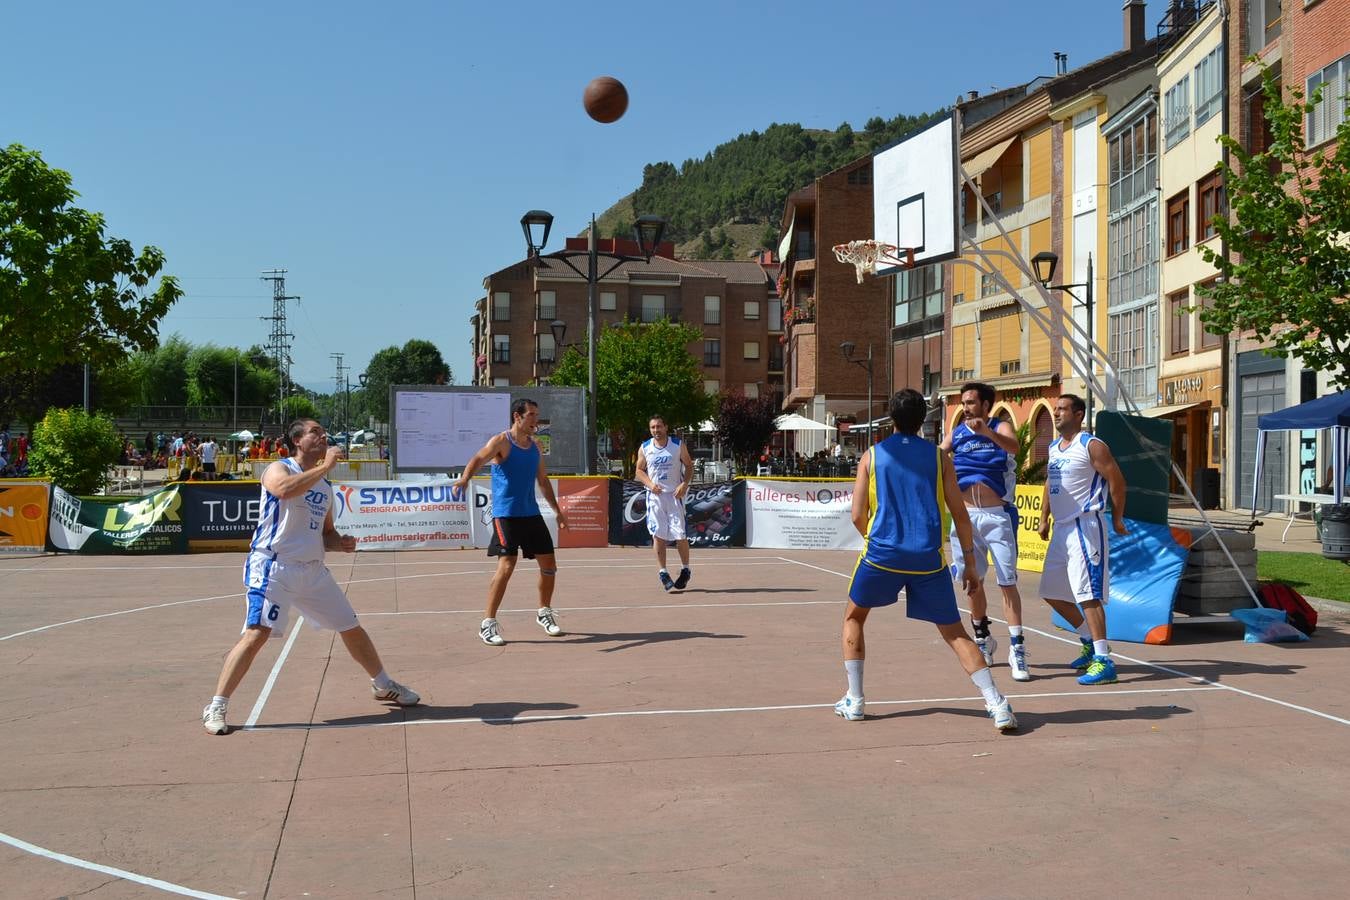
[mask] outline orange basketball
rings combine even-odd
[[[588,83],[583,94],[583,104],[588,115],[595,120],[602,123],[613,123],[624,115],[628,105],[628,93],[623,84],[615,78],[608,76],[600,76]]]

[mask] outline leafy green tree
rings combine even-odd
[[[377,352],[371,359],[366,368],[367,382],[365,388],[366,407],[380,422],[389,421],[388,396],[389,387],[394,384],[453,384],[453,374],[435,345],[426,340],[411,339],[401,347],[391,346]]]
[[[116,463],[122,451],[122,442],[112,420],[99,414],[87,414],[81,408],[55,409],[50,409],[33,430],[33,441],[30,453],[30,468],[34,474],[52,479],[52,483],[76,495],[92,495],[106,484],[108,468]]]
[[[218,347],[212,343],[195,347],[188,354],[185,365],[187,378],[187,404],[193,406],[207,406],[233,403],[234,397],[234,379],[239,355],[237,350]]]
[[[622,460],[625,476],[631,477],[636,463],[635,452],[647,435],[650,415],[661,414],[673,431],[694,428],[711,414],[715,399],[703,392],[701,361],[690,352],[689,345],[703,339],[700,327],[663,320],[654,324],[626,322],[602,330],[596,349],[597,411],[599,433],[609,433]],[[575,345],[564,352],[549,380],[553,386],[587,386],[587,362],[585,354]]]
[[[22,371],[47,372],[63,364],[111,365],[130,352],[155,347],[159,322],[181,294],[176,278],[161,274],[165,261],[161,251],[150,245],[137,252],[129,241],[105,235],[104,216],[76,207],[70,174],[46,165],[40,154],[13,143],[0,151],[0,335],[0,370],[9,375]],[[12,399],[0,392],[0,405]]]
[[[738,472],[745,474],[756,471],[756,463],[763,450],[769,443],[775,430],[775,422],[780,413],[773,395],[762,395],[757,398],[749,398],[740,391],[727,391],[720,396],[715,420],[717,440],[736,462]]]
[[[1271,342],[1273,355],[1300,357],[1310,368],[1336,372],[1334,379],[1340,388],[1350,387],[1350,256],[1350,120],[1341,121],[1334,148],[1306,149],[1303,128],[1304,118],[1322,98],[1320,87],[1309,99],[1296,87],[1286,87],[1290,98],[1287,102],[1275,77],[1267,70],[1264,75],[1265,112],[1272,138],[1268,148],[1251,154],[1229,135],[1219,137],[1235,163],[1220,165],[1233,218],[1218,216],[1212,221],[1228,252],[1222,255],[1212,244],[1200,245],[1201,256],[1217,268],[1222,278],[1199,293],[1210,302],[1200,309],[1200,318],[1212,333],[1253,332],[1258,339]],[[1344,102],[1339,96],[1322,102]]]

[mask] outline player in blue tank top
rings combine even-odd
[[[513,402],[511,429],[493,436],[468,463],[454,487],[461,497],[475,472],[490,462],[493,509],[493,534],[487,555],[497,557],[497,569],[489,585],[485,616],[480,625],[479,638],[486,644],[494,646],[504,645],[496,615],[517,562],[518,553],[538,561],[540,573],[537,624],[551,636],[563,635],[551,605],[556,575],[556,560],[552,537],[541,514],[535,494],[536,486],[556,515],[559,528],[565,528],[568,520],[560,508],[546,473],[542,453],[534,437],[539,421],[539,406],[534,400],[520,399]]]
[[[989,632],[988,603],[983,583],[990,555],[993,559],[996,577],[1003,597],[1003,607],[1010,634],[1008,661],[1014,681],[1028,681],[1031,677],[1027,667],[1022,622],[1022,603],[1017,587],[1017,515],[1014,503],[1015,459],[1020,445],[1011,423],[990,416],[997,394],[992,386],[978,382],[963,384],[960,395],[963,417],[941,445],[952,453],[958,484],[973,527],[977,589],[968,595],[974,638],[988,664],[993,665],[997,642]],[[955,554],[956,535],[952,532],[954,577],[962,579],[963,559]]]
[[[905,388],[889,400],[894,434],[870,448],[860,461],[852,499],[852,521],[865,541],[851,580],[841,639],[849,692],[834,705],[836,714],[852,722],[864,718],[863,667],[865,653],[864,626],[870,608],[895,604],[902,589],[906,593],[907,616],[932,622],[984,696],[986,708],[1000,731],[1014,730],[1018,724],[1007,700],[998,691],[982,654],[963,627],[943,553],[942,506],[950,511],[966,561],[964,587],[971,590],[975,576],[971,527],[949,456],[934,444],[917,436],[928,413],[927,400],[917,391]]]

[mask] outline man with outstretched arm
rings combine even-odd
[[[536,486],[556,515],[559,527],[566,528],[567,520],[560,508],[546,473],[542,452],[534,436],[538,426],[539,410],[536,401],[521,399],[513,402],[511,428],[492,437],[468,463],[454,487],[462,497],[474,473],[484,465],[491,463],[493,533],[487,553],[491,557],[497,557],[497,568],[489,585],[485,616],[480,625],[479,639],[490,646],[505,645],[496,616],[520,553],[528,559],[537,559],[539,567],[539,603],[535,621],[550,637],[563,634],[551,605],[557,566],[552,538],[539,508],[535,493]]]
[[[1053,535],[1046,552],[1041,583],[1042,597],[1078,632],[1083,650],[1071,665],[1082,673],[1078,683],[1088,685],[1116,683],[1117,676],[1107,643],[1105,608],[1109,592],[1109,538],[1103,513],[1109,488],[1114,532],[1120,535],[1128,534],[1124,519],[1126,488],[1124,477],[1105,442],[1082,429],[1086,406],[1081,397],[1067,393],[1055,400],[1054,421],[1058,437],[1050,443],[1047,477],[1042,500],[1041,538],[1047,540],[1054,520]]]

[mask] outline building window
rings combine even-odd
[[[509,377],[499,376],[493,378],[492,383],[493,386],[510,386],[511,383]]]
[[[1220,112],[1223,94],[1221,79],[1221,60],[1223,47],[1219,46],[1212,51],[1198,63],[1195,69],[1195,126],[1197,130],[1201,124]]]
[[[1128,305],[1157,295],[1157,201],[1151,200],[1109,221],[1108,226],[1109,275],[1108,294],[1110,306]]]
[[[495,363],[510,363],[510,334],[493,334],[493,346],[492,361]]]
[[[743,358],[746,360],[758,360],[760,357],[760,345],[758,341],[746,341],[743,346]]]
[[[1190,123],[1191,109],[1189,99],[1190,78],[1188,74],[1166,92],[1164,99],[1164,116],[1165,147],[1169,149],[1190,134]]]
[[[1000,290],[1000,284],[993,274],[983,274],[981,277],[981,298],[988,297],[998,293]]]
[[[748,399],[758,399],[760,394],[759,383],[746,383],[743,387],[743,394]]]
[[[894,280],[895,292],[893,299],[893,327],[899,327],[937,317],[935,331],[941,331],[944,293],[943,267],[940,263],[916,269],[905,269],[897,272]]]
[[[666,317],[665,304],[665,296],[645,294],[642,297],[642,322],[647,323],[657,322]]]
[[[716,367],[721,365],[720,343],[720,339],[706,339],[704,342],[704,366],[709,367]]]
[[[1190,326],[1189,297],[1187,289],[1168,295],[1167,301],[1169,340],[1169,355],[1177,356],[1189,353],[1190,347]]]
[[[1157,183],[1157,110],[1150,110],[1147,114],[1112,136],[1109,142],[1109,180],[1110,190],[1109,205],[1111,209],[1124,207],[1154,191]]]
[[[605,311],[617,311],[617,294],[614,292],[600,292],[600,310]]]
[[[511,296],[509,292],[496,292],[493,298],[493,321],[510,321],[510,302]]]
[[[542,334],[536,335],[536,361],[543,363],[555,363],[557,358],[555,340],[551,333]]]
[[[1217,230],[1213,221],[1217,218],[1227,217],[1226,195],[1221,173],[1217,171],[1200,180],[1197,185],[1196,242],[1204,241],[1216,235]]]
[[[768,302],[768,318],[767,327],[769,331],[783,331],[783,326],[782,318],[783,308],[781,299],[770,299]]]
[[[1321,101],[1307,114],[1305,133],[1307,137],[1306,143],[1308,147],[1313,147],[1335,137],[1338,127],[1347,117],[1347,100],[1350,96],[1350,56],[1349,54],[1307,79],[1307,91],[1309,96],[1320,85],[1323,89]]]
[[[1199,326],[1200,332],[1199,346],[1201,350],[1209,350],[1221,347],[1223,334],[1218,331],[1213,331],[1201,321]],[[1198,297],[1197,305],[1204,309],[1213,308],[1213,298],[1202,296]],[[1215,281],[1205,282],[1201,287],[1212,287]]]
[[[713,379],[708,379],[703,382],[704,392],[709,395],[714,395],[718,393],[720,389],[720,384],[719,380]]]
[[[873,173],[872,166],[869,164],[853,170],[848,173],[846,180],[849,185],[871,185],[873,182]]]
[[[1157,303],[1150,303],[1132,310],[1109,316],[1109,354],[1113,365],[1119,373],[1120,387],[1143,408],[1155,405],[1158,387],[1157,360],[1157,342],[1154,336],[1158,334]]]
[[[536,316],[537,320],[551,321],[557,318],[556,291],[539,291]]]
[[[721,323],[721,297],[709,295],[704,298],[704,324],[715,325]]]
[[[745,320],[758,320],[760,317],[760,302],[756,300],[754,301],[744,301],[743,314]]]
[[[1173,256],[1183,252],[1189,248],[1189,190],[1186,190],[1167,201],[1167,256]]]
[[[961,382],[975,379],[975,370],[972,368],[964,368],[958,369],[954,368],[952,371],[952,382]]]

